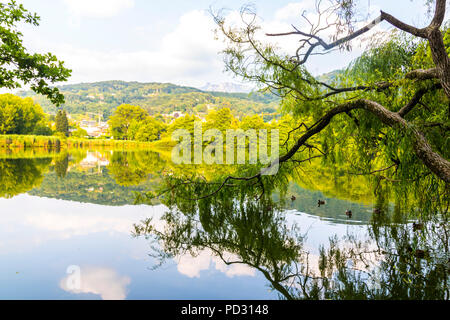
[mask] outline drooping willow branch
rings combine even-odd
[[[252,176],[244,177],[228,176],[216,190],[206,195],[196,198],[196,200],[206,199],[215,195],[221,191],[230,181],[250,181],[259,178],[272,167],[277,164],[281,165],[286,162],[292,159],[302,146],[308,146],[308,140],[323,131],[330,123],[335,116],[358,109],[366,110],[377,117],[383,123],[391,127],[396,126],[410,134],[413,142],[414,151],[418,158],[438,177],[447,183],[450,183],[450,162],[434,151],[432,149],[424,135],[403,118],[399,113],[390,111],[376,102],[365,99],[360,99],[340,105],[331,110],[311,127],[300,137],[289,151],[271,164],[270,166],[263,169],[258,173]]]
[[[270,166],[255,175],[247,177],[240,177],[228,176],[216,190],[209,194],[198,198],[202,199],[215,195],[231,181],[248,181],[259,178],[276,163],[281,164],[292,159],[301,148],[307,145],[309,140],[327,127],[335,116],[344,113],[351,116],[351,111],[359,109],[364,110],[374,115],[385,125],[398,128],[411,136],[415,154],[436,176],[448,183],[450,182],[450,163],[439,154],[433,150],[423,134],[404,118],[408,114],[418,105],[425,94],[431,90],[444,89],[445,94],[450,97],[450,64],[439,28],[442,24],[445,13],[445,0],[437,0],[434,18],[428,27],[419,29],[409,25],[382,11],[379,17],[366,26],[345,37],[328,44],[316,34],[321,30],[314,30],[310,33],[303,32],[294,27],[294,31],[275,34],[266,34],[270,36],[279,36],[298,35],[308,38],[300,44],[303,48],[307,43],[309,47],[302,59],[297,55],[297,60],[292,69],[292,63],[284,63],[268,54],[259,45],[253,38],[253,32],[258,28],[252,24],[255,20],[254,16],[250,23],[246,23],[246,30],[241,34],[225,30],[224,22],[215,15],[216,21],[224,34],[234,43],[240,45],[247,44],[255,51],[257,56],[270,66],[282,69],[285,72],[294,72],[296,68],[305,63],[316,48],[321,47],[326,50],[330,50],[356,38],[367,32],[382,21],[386,21],[397,28],[414,35],[428,40],[431,48],[435,68],[424,70],[414,70],[405,75],[405,79],[422,81],[439,78],[440,84],[433,84],[432,88],[418,90],[412,98],[410,102],[397,112],[392,112],[385,107],[374,101],[363,99],[348,100],[329,111],[313,125],[305,128],[304,133],[286,153]],[[279,79],[273,79],[245,73],[245,70],[240,67],[235,70],[238,75],[241,70],[243,76],[266,84],[277,91],[285,89],[297,94],[301,100],[311,101],[316,100],[324,100],[328,97],[338,94],[359,91],[384,90],[398,85],[394,83],[383,82],[368,86],[358,86],[346,88],[336,88],[311,77],[299,75],[299,80],[311,85],[318,84],[327,88],[329,92],[315,97],[306,95],[302,90],[288,84]],[[304,126],[303,122],[299,127],[288,133],[288,139],[292,132],[297,130]],[[358,119],[353,119],[356,123]]]

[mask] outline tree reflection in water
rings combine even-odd
[[[227,265],[244,264],[261,272],[268,281],[271,288],[277,290],[281,299],[449,299],[449,269],[450,265],[448,215],[446,210],[436,215],[423,215],[421,224],[412,225],[397,201],[392,213],[387,202],[388,196],[378,188],[377,205],[365,239],[361,239],[361,235],[350,234],[340,239],[330,234],[329,245],[320,248],[320,254],[315,256],[305,245],[305,237],[300,226],[289,221],[283,202],[273,202],[276,185],[264,184],[264,193],[257,195],[254,183],[242,183],[230,185],[215,193],[217,185],[204,182],[168,179],[163,202],[171,209],[162,218],[164,226],[149,219],[135,225],[134,236],[139,237],[144,236],[155,243],[151,255],[156,256],[162,265],[167,259],[188,255],[195,256],[207,248]],[[150,202],[151,196],[138,197],[138,202]],[[193,201],[196,196],[211,193],[215,195]]]
[[[0,198],[11,198],[15,196],[26,192],[40,185],[44,178],[44,174],[48,169],[53,159],[49,157],[47,158],[25,159],[0,159]]]
[[[105,156],[109,161],[105,171],[97,175],[86,175],[83,168],[76,169],[72,167],[86,156],[86,151],[78,153],[43,154],[37,157],[0,160],[0,197],[9,198],[25,192],[42,196],[105,204],[125,204],[132,200],[134,191],[153,190],[138,197],[138,202],[148,203],[157,196],[170,210],[162,218],[164,228],[159,227],[162,221],[147,220],[135,226],[135,235],[147,237],[156,243],[152,253],[158,257],[161,264],[167,259],[187,254],[195,256],[207,250],[228,265],[245,265],[262,273],[272,288],[284,299],[449,299],[449,230],[448,217],[449,189],[429,175],[416,182],[396,185],[387,181],[373,181],[375,210],[370,215],[365,207],[355,208],[353,220],[363,218],[358,223],[367,222],[364,235],[351,233],[339,238],[333,234],[326,234],[330,239],[326,246],[313,250],[307,246],[307,233],[303,226],[295,223],[291,209],[296,208],[337,222],[345,213],[345,208],[350,202],[330,200],[317,209],[316,193],[307,193],[299,184],[312,184],[315,190],[330,190],[336,186],[345,187],[328,196],[335,198],[345,197],[345,191],[360,200],[369,198],[371,184],[359,180],[317,170],[321,174],[313,176],[311,172],[294,177],[292,168],[284,165],[278,175],[253,181],[230,181],[222,189],[218,188],[224,180],[221,175],[240,173],[247,168],[235,168],[231,166],[216,167],[170,166],[159,154],[148,152],[106,152]],[[41,185],[46,172],[48,181],[33,193],[29,191]],[[89,192],[94,185],[101,192]],[[48,174],[54,162],[54,174]],[[141,183],[143,188],[129,187]]]

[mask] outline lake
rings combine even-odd
[[[317,185],[304,179],[288,179],[282,188],[267,188],[263,194],[249,197],[247,188],[219,193],[211,200],[197,201],[194,207],[177,192],[174,200],[137,201],[140,193],[155,192],[171,182],[176,171],[161,154],[148,151],[131,152],[104,150],[77,150],[69,152],[29,152],[3,154],[0,159],[0,299],[274,299],[317,298],[345,298],[344,289],[350,282],[356,289],[350,293],[353,298],[369,298],[395,293],[397,298],[414,297],[448,299],[449,264],[447,222],[431,220],[415,231],[410,217],[399,218],[394,204],[385,199],[384,214],[377,213],[379,200],[370,189],[354,183],[351,188],[334,180],[316,181]],[[183,190],[199,194],[205,189]],[[346,213],[349,209],[353,213],[350,219]],[[318,207],[318,200],[326,203]],[[419,236],[422,231],[427,237]]]

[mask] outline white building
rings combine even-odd
[[[88,120],[82,120],[80,124],[80,128],[87,130],[86,131],[90,137],[99,137],[108,133],[109,126],[107,122]]]

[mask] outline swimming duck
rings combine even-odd
[[[422,259],[426,257],[428,255],[428,251],[418,249],[414,250],[409,244],[408,247],[406,249],[409,254],[413,254],[416,258]]]
[[[348,218],[352,218],[352,211],[350,210],[346,210],[346,213],[344,214],[346,214]]]
[[[318,201],[318,207],[322,206],[320,205],[325,205],[325,201],[319,200]]]
[[[423,230],[423,224],[421,223],[415,223],[414,221],[413,226],[413,231]]]
[[[291,200],[294,201],[296,200],[296,197],[293,195],[292,194]]]
[[[425,257],[427,253],[426,251],[417,249],[414,254],[416,258],[420,258],[421,259],[425,258]]]

